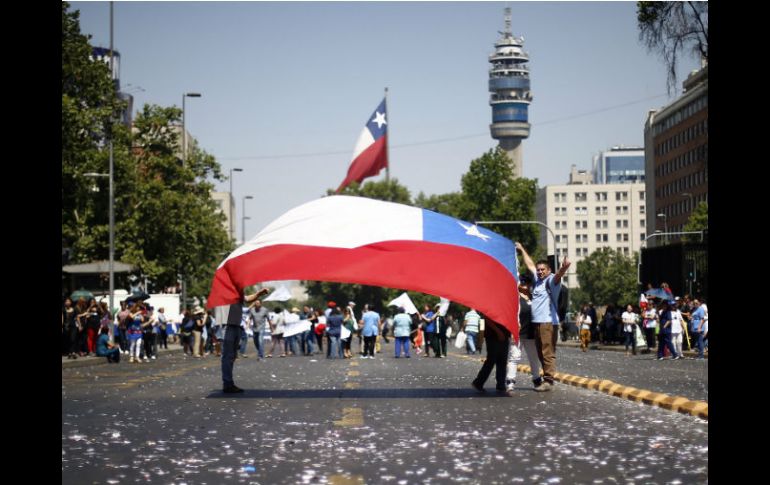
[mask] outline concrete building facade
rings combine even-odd
[[[536,216],[538,221],[543,223],[553,230],[554,236],[542,230],[540,244],[547,248],[547,254],[556,254],[560,262],[565,255],[573,263],[565,280],[566,286],[572,288],[579,286],[575,275],[578,262],[597,250],[605,247],[615,249],[630,257],[639,249],[646,235],[645,202],[645,185],[641,183],[596,184],[590,183],[591,177],[589,172],[576,170],[573,166],[569,184],[547,186],[538,190],[536,206]]]
[[[223,221],[223,226],[232,240],[236,240],[235,227],[233,219],[235,214],[235,204],[234,199],[230,193],[231,192],[212,192],[211,197],[217,205],[219,212],[225,215],[225,221]]]
[[[708,64],[693,73],[683,82],[684,94],[672,103],[658,110],[650,110],[644,128],[645,138],[646,187],[647,199],[647,223],[651,233],[656,230],[680,233],[695,208],[701,202],[708,202]],[[660,238],[651,238],[649,245],[660,244]]]

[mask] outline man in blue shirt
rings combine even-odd
[[[362,358],[374,359],[374,352],[375,342],[381,328],[382,323],[380,315],[377,312],[373,311],[373,305],[369,304],[364,307],[368,310],[363,314],[362,319],[363,324],[362,333],[364,340],[364,354]]]
[[[558,336],[559,317],[557,310],[558,297],[561,290],[561,280],[571,264],[566,256],[556,274],[552,274],[550,266],[546,260],[540,260],[535,264],[521,244],[516,241],[516,248],[521,252],[525,265],[533,275],[534,283],[532,289],[532,323],[535,329],[535,340],[538,356],[543,368],[543,384],[535,387],[536,391],[549,391],[553,388],[556,369],[555,349]]]
[[[693,334],[697,339],[698,359],[704,359],[704,350],[703,329],[705,314],[704,308],[696,298],[693,302],[694,310],[691,315],[691,330]]]

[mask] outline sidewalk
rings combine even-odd
[[[601,344],[597,342],[593,342],[589,344],[589,350],[597,350],[619,352],[625,352],[625,346],[620,344]],[[570,340],[564,341],[558,340],[557,346],[580,348],[580,344],[579,340]],[[689,350],[684,349],[685,344],[683,344],[683,355],[687,358],[696,358],[698,355],[697,349]],[[704,353],[704,357],[708,360],[708,349]],[[641,354],[642,350],[637,350],[637,354]],[[652,352],[658,351],[656,350]]]
[[[106,357],[99,357],[92,355],[82,357],[80,356],[76,359],[68,359],[67,356],[62,356],[62,369],[69,368],[74,368],[99,365],[104,365],[108,364]],[[166,353],[175,352],[182,354],[183,349],[180,343],[175,344],[169,343],[167,349],[158,348],[158,355],[162,355]],[[122,353],[119,365],[129,361],[129,356]]]

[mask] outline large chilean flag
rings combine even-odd
[[[346,186],[354,181],[360,182],[365,178],[377,175],[381,169],[388,166],[387,151],[387,133],[386,102],[384,98],[375,111],[369,118],[357,141],[347,175],[336,191],[338,193]]]
[[[511,241],[484,228],[424,209],[359,197],[334,195],[309,202],[285,213],[228,256],[217,269],[207,303],[208,308],[241,302],[243,288],[262,281],[285,280],[312,280],[362,284],[412,290],[444,297],[474,308],[507,327],[518,339],[518,305],[516,248]]]

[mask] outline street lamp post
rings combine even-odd
[[[230,233],[233,240],[235,240],[235,235],[234,222],[235,216],[234,212],[235,200],[233,192],[233,172],[243,172],[243,169],[239,168],[229,168],[230,177],[229,175],[230,187],[229,198],[228,202],[231,210],[230,219]]]
[[[243,197],[242,202],[243,209],[242,210],[242,244],[245,243],[245,221],[250,218],[246,216],[245,207],[245,203],[247,199],[252,199],[255,197],[248,195]]]
[[[112,314],[114,307],[114,196],[113,169],[112,156],[110,158],[110,171],[108,174],[94,173],[95,172],[84,173],[83,175],[87,177],[109,177],[109,261],[108,265],[109,277],[109,310]]]
[[[186,109],[185,105],[186,97],[199,97],[203,96],[199,93],[183,93],[183,107],[182,120],[183,142],[183,154],[182,152],[183,160],[183,167],[186,162],[187,152],[187,144],[186,121]]]
[[[663,218],[664,222],[664,233],[668,234],[667,227],[667,215],[664,213],[659,213],[655,215],[657,216],[655,217],[662,218]],[[666,237],[666,244],[668,244],[668,237]]]

